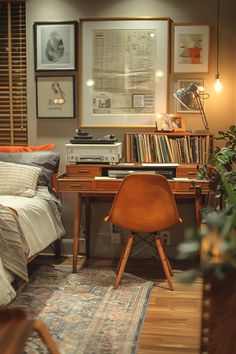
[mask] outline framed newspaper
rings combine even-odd
[[[170,35],[169,31],[171,19],[167,18],[127,18],[107,19],[80,19],[80,73],[79,77],[80,83],[80,93],[79,106],[81,127],[155,127],[155,119],[157,112],[165,113],[168,109],[168,103],[167,94],[168,86]]]

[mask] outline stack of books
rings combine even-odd
[[[210,149],[210,140],[211,136],[209,134],[201,135],[193,135],[189,134],[183,135],[175,135],[175,136],[164,134],[130,133],[126,133],[124,137],[125,155],[125,161],[128,162],[155,163],[188,163],[207,164],[209,159]]]

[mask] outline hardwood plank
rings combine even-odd
[[[192,285],[186,285],[177,283],[175,279],[176,272],[174,268],[174,283],[175,291],[172,292],[164,288],[168,286],[167,281],[153,287],[151,294],[149,303],[143,326],[137,354],[150,354],[154,353],[163,354],[199,354],[200,340],[201,301],[202,282],[200,280]]]

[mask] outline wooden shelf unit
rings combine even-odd
[[[124,134],[124,156],[125,162],[159,163],[165,163],[196,164],[207,164],[213,149],[213,134],[209,133],[172,132],[152,132],[128,132]]]

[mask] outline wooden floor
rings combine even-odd
[[[202,284],[200,280],[198,282],[187,286],[174,281],[175,291],[173,292],[169,291],[167,282],[157,282],[152,290],[148,308],[144,323],[141,337],[137,354],[200,354],[200,325],[201,303],[201,294]],[[174,270],[174,279],[179,272]]]
[[[164,278],[161,267],[157,259],[144,261],[138,260],[129,261],[126,271],[154,282],[147,311],[144,322],[138,349],[136,354],[199,354],[200,340],[201,292],[202,294],[202,284],[201,280],[189,285],[180,284],[177,280],[178,276],[185,268],[189,268],[189,265],[178,264],[172,264],[174,272],[174,281],[175,291],[170,291],[167,283]],[[114,268],[117,262],[109,259],[93,259],[89,261],[89,265],[93,267]],[[72,258],[67,258],[62,260],[63,263],[72,264]],[[80,258],[79,262],[79,266],[83,264],[84,260]]]

